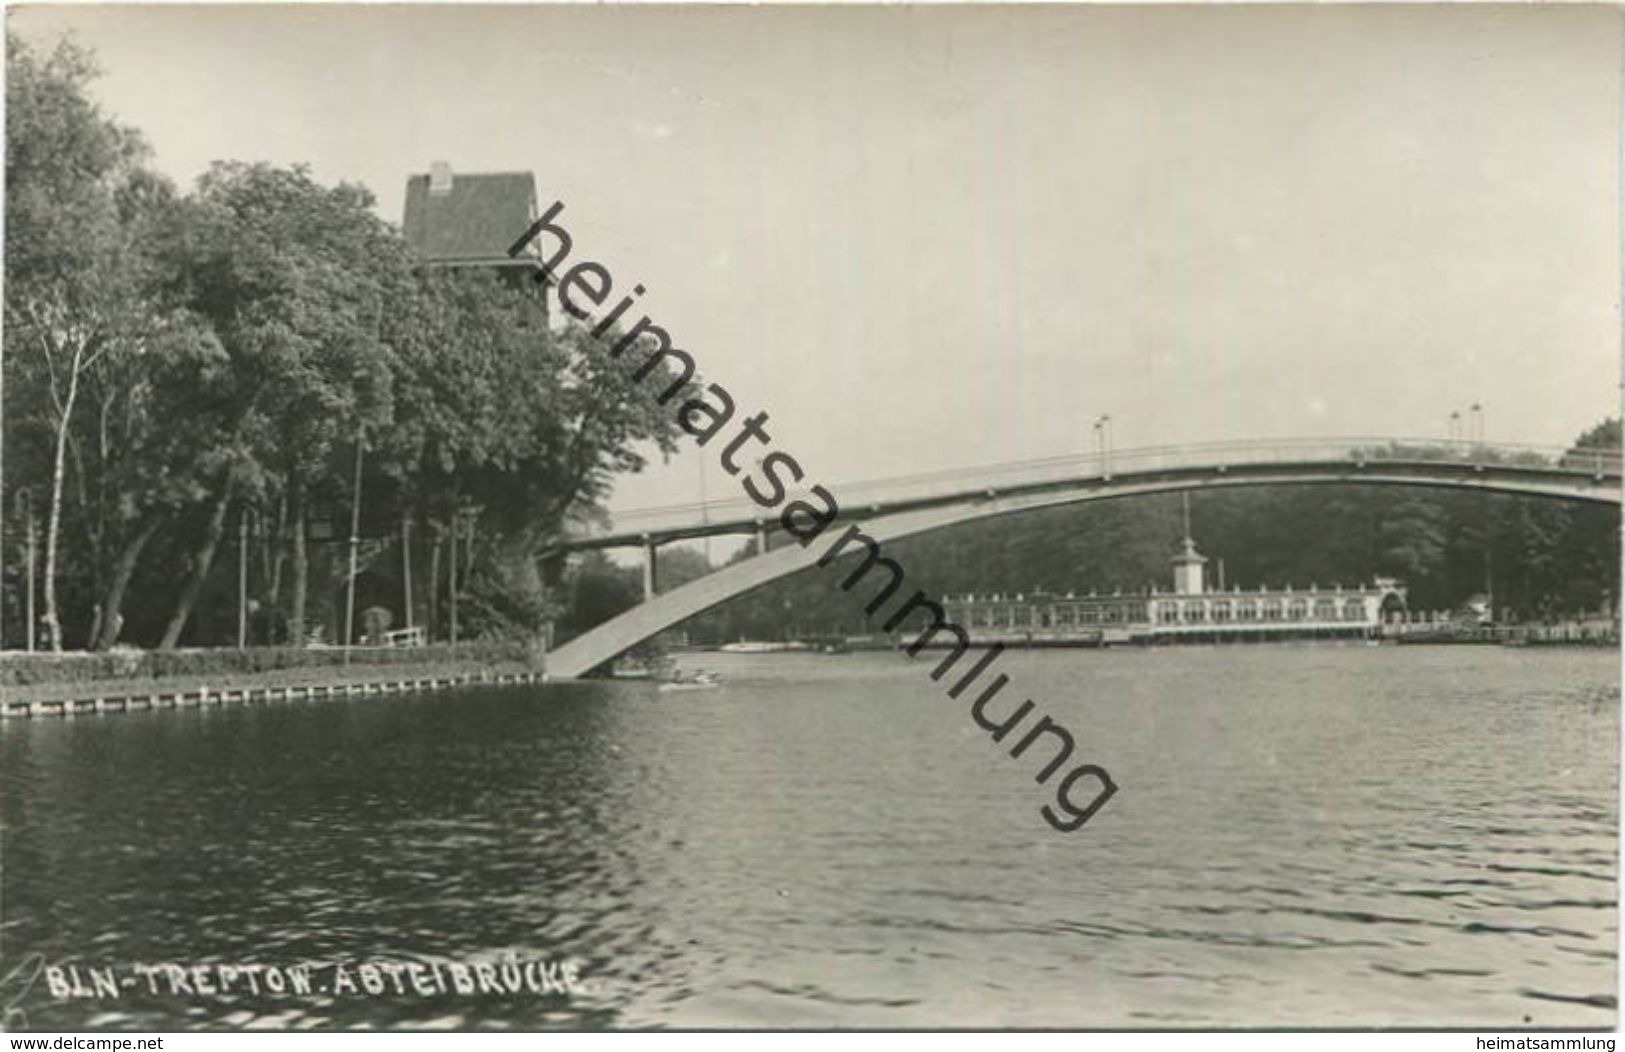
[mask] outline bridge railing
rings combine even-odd
[[[925,501],[983,490],[993,493],[1014,488],[1196,468],[1223,468],[1274,464],[1389,463],[1526,467],[1594,478],[1619,478],[1622,459],[1617,451],[1498,444],[1455,440],[1358,438],[1253,440],[1191,445],[1172,445],[1092,452],[870,479],[827,486],[844,511]],[[739,524],[773,516],[743,497],[629,510],[614,514],[614,533],[663,532],[707,525]]]

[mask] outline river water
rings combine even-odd
[[[914,1027],[1612,1026],[1615,1020],[1619,655],[1609,651],[1301,645],[1005,654],[998,667],[1078,740],[1077,757],[1108,769],[1121,791],[1079,832],[1058,834],[1039,814],[1054,792],[1034,783],[1040,746],[1014,760],[927,676],[927,665],[896,655],[688,655],[685,665],[722,671],[719,689],[663,693],[630,681],[19,722],[0,728],[4,794],[0,897],[0,1000],[22,1027]],[[546,960],[580,969],[573,992],[327,989],[296,996],[166,988],[137,964],[221,965],[309,963],[325,984],[370,962],[488,965]],[[67,997],[27,969],[38,963],[101,969],[117,976],[117,996]]]

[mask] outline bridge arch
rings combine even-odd
[[[1609,473],[1543,465],[1492,464],[1428,459],[1372,461],[1342,458],[1328,462],[1201,465],[1118,474],[1101,473],[1073,479],[1020,485],[1008,489],[984,488],[936,499],[921,506],[877,514],[844,514],[806,547],[794,544],[772,549],[661,594],[575,637],[547,654],[548,678],[571,678],[583,676],[648,638],[726,601],[815,565],[852,525],[881,545],[976,521],[1066,505],[1182,491],[1282,485],[1384,485],[1476,490],[1620,506],[1622,494],[1616,459]],[[912,594],[905,584],[894,597],[899,604]]]

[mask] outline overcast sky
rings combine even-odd
[[[1449,411],[1482,401],[1490,440],[1559,444],[1618,409],[1620,372],[1618,184],[1621,34],[1616,12],[1574,8],[888,9],[300,8],[10,8],[12,28],[41,41],[72,28],[107,70],[96,91],[110,113],[146,132],[159,168],[187,185],[215,158],[310,163],[319,179],[365,182],[399,223],[405,178],[441,158],[460,171],[533,170],[544,206],[561,199],[577,252],[650,289],[642,304],[745,408],[768,410],[775,440],[825,483],[1090,449],[1093,418],[1111,413],[1118,447],[1271,436],[1443,435]],[[696,499],[701,457],[690,445],[674,463],[622,484],[613,503],[624,508]],[[706,452],[710,498],[739,496]]]

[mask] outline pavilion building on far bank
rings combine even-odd
[[[1341,585],[1273,588],[1209,588],[1205,559],[1188,533],[1172,562],[1172,589],[1147,588],[1144,592],[1082,595],[1041,592],[1011,595],[958,595],[945,597],[942,604],[948,618],[966,629],[976,641],[1041,646],[1098,645],[1125,642],[1229,641],[1248,642],[1289,639],[1374,637],[1383,624],[1449,618],[1446,612],[1417,617],[1406,610],[1406,589],[1395,579],[1382,577],[1349,588]]]

